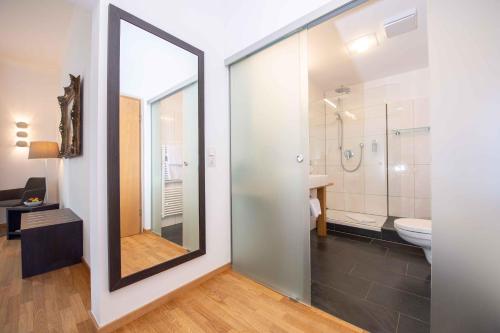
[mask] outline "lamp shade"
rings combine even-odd
[[[57,142],[43,141],[33,141],[30,143],[29,154],[28,159],[36,159],[57,158],[59,155],[59,148]]]

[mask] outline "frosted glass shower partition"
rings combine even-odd
[[[199,205],[196,196],[190,195],[184,195],[184,193],[196,193],[198,186],[198,171],[197,128],[198,124],[197,117],[198,108],[197,101],[198,82],[193,78],[183,83],[172,91],[151,103],[151,133],[152,137],[151,162],[152,220],[152,231],[158,235],[162,235],[162,228],[179,224],[182,228],[182,246],[191,251],[197,250],[199,246]]]
[[[231,154],[232,200],[232,264],[234,269],[288,296],[306,303],[310,303],[310,268],[308,186],[308,166],[307,61],[305,32],[300,32],[277,43],[231,66]]]

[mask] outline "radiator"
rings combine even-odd
[[[171,187],[165,184],[163,188],[162,213],[162,218],[169,216],[175,215],[182,214],[183,210],[182,204],[183,200],[182,186],[176,186],[174,185]]]
[[[174,215],[182,214],[183,209],[182,205],[183,199],[182,186],[182,182],[172,182],[172,174],[171,165],[181,168],[183,164],[171,164],[171,153],[166,145],[161,145],[161,163],[162,172],[161,176],[162,186],[162,218]]]
[[[162,183],[165,184],[165,181],[171,179],[169,163],[167,146],[165,145],[161,145],[161,158],[162,178]]]

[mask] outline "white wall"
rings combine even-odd
[[[173,2],[118,0],[112,3],[199,48],[205,52],[205,125],[206,131],[205,135],[206,147],[214,147],[217,153],[216,167],[206,169],[206,236],[207,254],[201,257],[114,292],[110,294],[108,285],[107,230],[106,148],[107,20],[108,1],[101,2],[93,17],[95,42],[93,46],[93,73],[96,85],[93,91],[96,98],[93,103],[90,127],[94,130],[91,143],[90,186],[91,199],[90,206],[91,234],[91,282],[92,312],[99,324],[103,325],[225,264],[230,261],[229,159],[228,84],[227,70],[224,65],[223,23],[220,16],[223,11],[223,2],[195,0],[187,2]]]
[[[500,267],[498,263],[500,227],[500,151],[499,147],[500,137],[500,25],[498,19],[500,2],[495,0],[471,1],[442,0],[428,2],[429,11],[430,88],[431,94],[430,107],[433,130],[432,139],[432,183],[433,249],[431,320],[432,332],[500,332],[500,290],[497,285],[500,280]]]
[[[6,58],[0,58],[0,157],[0,189],[22,188],[29,177],[40,176],[46,176],[43,159],[28,160],[29,147],[21,148],[15,146],[16,141],[21,138],[16,137],[17,128],[15,124],[18,121],[26,121],[29,125],[26,141],[60,141],[58,127],[60,119],[60,114],[57,96],[62,95],[64,90],[60,87],[58,73],[56,69],[44,65],[22,62]],[[58,202],[57,180],[59,160],[54,159],[48,159],[48,188],[51,201]]]
[[[127,22],[123,21],[121,25],[120,41],[120,93],[124,95],[135,97],[140,97],[146,101],[154,98],[177,85],[193,77],[197,74],[197,57],[185,50],[165,41],[150,33],[146,32]]]
[[[225,56],[228,57],[238,52],[274,32],[284,27],[298,19],[324,6],[334,9],[343,4],[350,2],[345,0],[310,0],[306,1],[296,0],[266,0],[240,1],[224,0],[225,32],[224,30],[225,52]]]
[[[90,58],[91,36],[91,11],[78,6],[74,6],[72,12],[71,18],[69,22],[67,44],[65,52],[62,58],[62,62],[59,77],[59,86],[61,90],[70,84],[69,74],[80,75],[83,84],[82,89],[83,96],[82,111],[83,132],[82,137],[82,155],[78,157],[61,160],[61,168],[59,176],[60,180],[60,200],[62,207],[69,207],[83,220],[84,244],[83,248],[84,258],[87,263],[91,262],[89,246],[90,242],[89,227],[89,201],[91,194],[89,191],[89,175],[88,171],[89,165],[89,148],[90,138],[93,134],[92,125],[88,116],[92,109],[90,98]]]

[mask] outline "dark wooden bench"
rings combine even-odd
[[[20,206],[10,207],[6,208],[7,226],[8,227],[7,238],[9,240],[20,237],[21,218],[22,214],[38,211],[50,210],[55,209],[59,209],[59,203],[44,203],[41,205],[32,207],[24,206],[25,205]]]
[[[81,262],[81,258],[83,255],[83,221],[71,210],[67,208],[63,209],[42,211],[22,214],[21,229],[21,237],[22,277],[24,278],[39,274]]]

